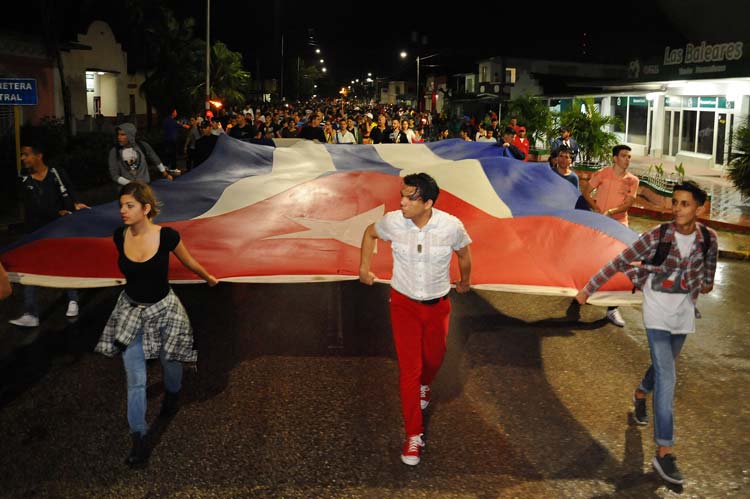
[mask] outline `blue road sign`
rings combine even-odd
[[[37,83],[35,79],[21,78],[0,78],[0,105],[37,105]]]

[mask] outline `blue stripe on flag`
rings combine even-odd
[[[360,170],[373,171],[398,176],[400,171],[382,159],[373,146],[365,145],[327,144],[326,148],[337,170],[346,171],[358,171]]]

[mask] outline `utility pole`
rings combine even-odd
[[[210,50],[211,52],[210,43],[210,0],[207,0],[207,11],[206,34],[206,92],[205,107],[206,111],[210,110]]]

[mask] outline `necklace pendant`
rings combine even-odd
[[[417,247],[418,253],[421,253],[422,251],[422,244],[418,244]]]

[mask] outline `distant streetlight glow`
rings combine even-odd
[[[319,61],[322,65],[324,63],[324,59],[320,59]]]
[[[325,72],[323,73],[327,72],[327,68],[323,67],[322,70],[322,72]]]
[[[400,56],[401,58],[405,58],[407,57],[407,53],[405,51],[401,51],[403,52],[400,52]]]
[[[318,48],[315,50],[316,54],[320,54],[321,52],[322,51]]]
[[[368,72],[368,77],[372,77],[372,73]]]

